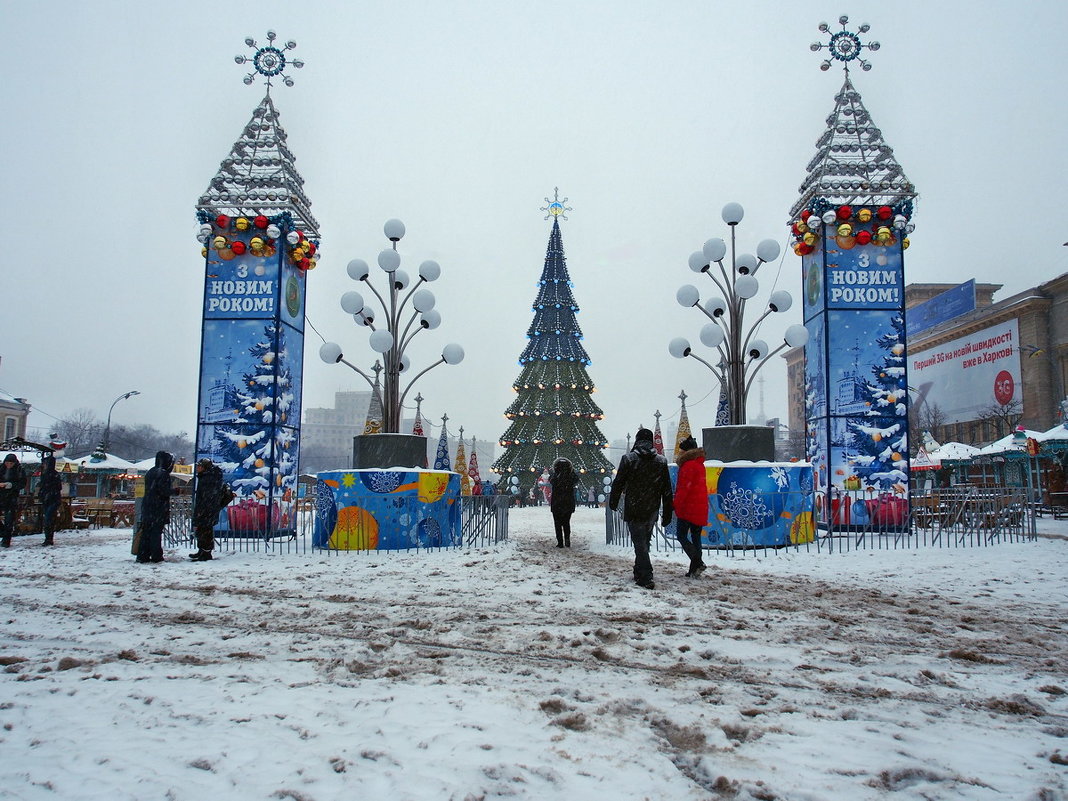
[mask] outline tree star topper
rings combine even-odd
[[[864,71],[871,70],[871,64],[860,57],[861,49],[866,48],[874,52],[880,48],[879,42],[871,41],[866,44],[861,42],[859,35],[866,33],[871,29],[867,23],[859,26],[857,34],[844,29],[848,22],[848,16],[842,14],[839,18],[839,23],[843,26],[842,30],[832,34],[828,44],[817,42],[811,43],[810,48],[814,53],[826,47],[829,51],[830,56],[836,60],[842,62],[844,70],[848,74],[850,61],[857,60]],[[829,59],[821,63],[820,69],[827,72],[833,64]],[[821,22],[818,29],[824,33],[830,33],[830,26],[825,22]]]
[[[544,219],[548,220],[550,216],[561,219],[567,220],[566,212],[574,209],[565,205],[569,199],[565,197],[561,200],[559,197],[559,192],[558,187],[554,187],[554,198],[552,201],[547,197],[544,198],[548,205],[539,209],[543,211],[548,211]]]
[[[264,76],[268,95],[272,84],[272,79],[280,76],[286,86],[292,87],[294,83],[292,78],[283,73],[288,64],[299,70],[305,65],[301,59],[287,59],[285,53],[296,48],[297,44],[294,40],[288,40],[281,49],[275,45],[276,33],[271,29],[267,33],[268,44],[260,47],[252,37],[246,37],[245,44],[255,50],[251,57],[240,55],[235,56],[235,62],[240,65],[251,63],[256,71],[245,76],[243,81],[246,85],[250,85],[255,81],[255,72]]]

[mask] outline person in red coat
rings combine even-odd
[[[691,562],[686,577],[697,578],[707,569],[702,559],[701,532],[708,522],[708,494],[704,462],[705,453],[692,436],[680,443],[681,452],[677,460],[679,467],[673,501],[674,511],[677,518],[677,538]]]

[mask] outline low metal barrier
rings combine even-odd
[[[870,550],[983,547],[1006,542],[1032,541],[1036,539],[1035,509],[1022,488],[1009,488],[993,491],[966,487],[912,496],[911,503],[903,497],[860,492],[820,493],[813,498],[815,527],[795,527],[796,536],[776,543],[761,543],[759,533],[731,523],[729,527],[737,533],[732,537],[718,537],[717,521],[712,521],[713,542],[705,549],[729,554],[759,554],[782,549],[822,553]],[[630,547],[629,532],[620,512],[606,510],[606,542],[611,545]],[[674,551],[680,549],[674,520],[665,530],[657,520],[651,545],[655,550]],[[766,508],[784,505],[778,492],[762,496],[757,492],[753,502]]]
[[[226,531],[215,531],[216,551],[251,551],[278,554],[319,552],[330,555],[349,553],[379,553],[377,546],[377,525],[374,521],[359,517],[344,521],[334,532],[344,530],[344,536],[336,535],[322,545],[315,544],[315,510],[311,507],[299,507],[296,514],[296,524],[293,531],[267,536]],[[486,547],[508,541],[508,499],[497,496],[467,496],[460,499],[460,534],[454,538],[445,533],[406,523],[413,533],[406,540],[407,547],[389,549],[407,552],[445,549]],[[164,543],[170,547],[197,547],[191,521],[191,503],[186,499],[173,499],[171,506],[171,520],[164,532]],[[408,521],[413,517],[405,507],[410,504],[414,513],[418,499],[399,499],[395,514],[399,520]]]

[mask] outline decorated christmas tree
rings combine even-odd
[[[654,448],[658,454],[662,455],[664,454],[663,439],[660,423],[661,414],[659,410],[657,410],[654,415],[656,421],[654,429]]]
[[[906,379],[904,318],[899,315],[891,318],[891,331],[878,338],[877,345],[884,353],[881,364],[872,365],[873,380],[866,383],[869,421],[850,423],[849,428],[856,453],[851,459],[855,473],[865,485],[885,490],[896,489],[902,493],[908,490],[908,446],[907,427],[908,401]]]
[[[296,464],[291,448],[294,438],[293,430],[286,427],[295,401],[286,351],[286,328],[269,321],[264,328],[264,336],[250,346],[249,351],[254,359],[253,372],[244,374],[242,388],[235,390],[238,415],[232,426],[220,427],[224,465],[232,487],[239,496],[265,498],[270,488],[272,471],[275,476],[275,493],[295,492]],[[271,429],[276,432],[273,440],[268,436]]]
[[[528,343],[520,357],[521,372],[513,384],[517,397],[504,414],[512,422],[499,441],[505,452],[493,465],[493,469],[507,477],[518,476],[524,494],[534,484],[538,476],[558,458],[563,457],[571,461],[580,478],[580,487],[601,489],[603,477],[611,473],[612,467],[602,451],[609,445],[597,426],[604,414],[591,398],[594,385],[587,372],[590,359],[581,343],[582,333],[576,318],[579,308],[574,297],[566,263],[559,222],[567,209],[558,198],[544,208],[553,219],[544,265],[532,310],[535,315],[527,333]]]
[[[687,438],[691,436],[691,431],[685,401],[687,395],[683,389],[679,396],[681,403],[680,419],[676,434],[672,460],[676,463],[682,452],[681,443]]]
[[[448,451],[448,436],[446,424],[448,419],[447,414],[443,414],[442,418],[441,431],[436,451],[433,469],[438,470],[451,470]]]
[[[481,480],[477,457],[475,437],[472,438],[471,451],[468,460],[468,468],[467,473],[472,485],[472,490],[473,494],[481,494]]]
[[[461,494],[469,497],[472,493],[472,484],[468,472],[467,460],[463,436],[463,428],[461,425],[460,430],[456,456],[453,470],[461,475]]]

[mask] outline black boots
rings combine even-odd
[[[54,534],[46,531],[44,540],[41,544],[44,546],[54,546]]]
[[[213,559],[212,553],[209,551],[199,550],[195,553],[190,555],[190,561],[207,561]]]

